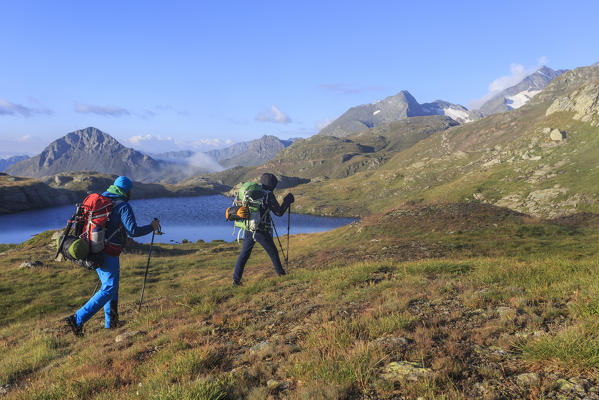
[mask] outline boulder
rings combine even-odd
[[[540,381],[539,376],[535,373],[532,372],[528,373],[523,373],[517,376],[516,379],[517,383],[522,387],[527,388],[538,385],[539,381]]]
[[[24,262],[18,267],[21,268],[37,268],[42,267],[45,265],[40,261],[35,261],[31,262]]]
[[[401,361],[397,362],[391,362],[385,367],[383,376],[386,380],[395,382],[404,380],[413,381],[417,381],[423,379],[432,377],[433,372],[430,368],[426,368],[417,363],[406,361]]]
[[[566,137],[566,132],[562,131],[558,129],[552,129],[550,132],[550,139],[553,141],[561,141],[565,139]]]
[[[140,334],[140,332],[136,331],[132,331],[130,332],[126,332],[119,335],[115,337],[115,343],[119,343],[127,341],[136,336]]]

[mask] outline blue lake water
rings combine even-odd
[[[232,203],[232,199],[219,195],[210,196],[130,200],[138,224],[143,225],[150,223],[154,216],[160,219],[164,235],[155,237],[155,241],[166,243],[173,242],[180,242],[184,239],[195,241],[199,240],[210,241],[217,239],[228,241],[232,241],[237,238],[232,235],[233,229],[233,223],[225,220],[224,212]],[[20,243],[45,230],[64,228],[67,219],[71,217],[74,211],[74,205],[69,205],[4,215],[0,215],[0,243]],[[329,230],[353,222],[352,218],[338,218],[291,214],[291,234],[319,232]],[[281,236],[287,233],[287,214],[282,217],[273,216],[276,228]],[[143,242],[149,242],[151,235],[136,240]]]

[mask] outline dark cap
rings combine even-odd
[[[260,182],[264,189],[271,191],[273,191],[276,187],[278,183],[276,176],[270,173],[265,173],[260,177]]]

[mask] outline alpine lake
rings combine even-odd
[[[231,199],[221,195],[163,198],[130,200],[138,225],[147,225],[155,218],[159,218],[164,235],[156,235],[154,241],[164,243],[176,243],[202,240],[207,242],[215,240],[233,241],[237,239],[237,234],[233,235],[233,223],[225,220],[225,209],[233,204]],[[74,213],[75,205],[61,206],[27,211],[0,216],[0,244],[16,244],[24,242],[39,233],[47,230],[64,229],[67,221]],[[353,218],[325,217],[291,213],[290,234],[321,232],[351,223]],[[287,234],[288,216],[277,217],[272,214],[277,232],[282,236]],[[140,242],[150,242],[151,235],[135,239]]]

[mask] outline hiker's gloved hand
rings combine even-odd
[[[160,221],[158,219],[154,219],[151,224],[152,227],[154,231],[158,231],[160,226]]]
[[[288,193],[284,198],[284,201],[289,204],[293,203],[294,201],[294,197],[292,193]]]

